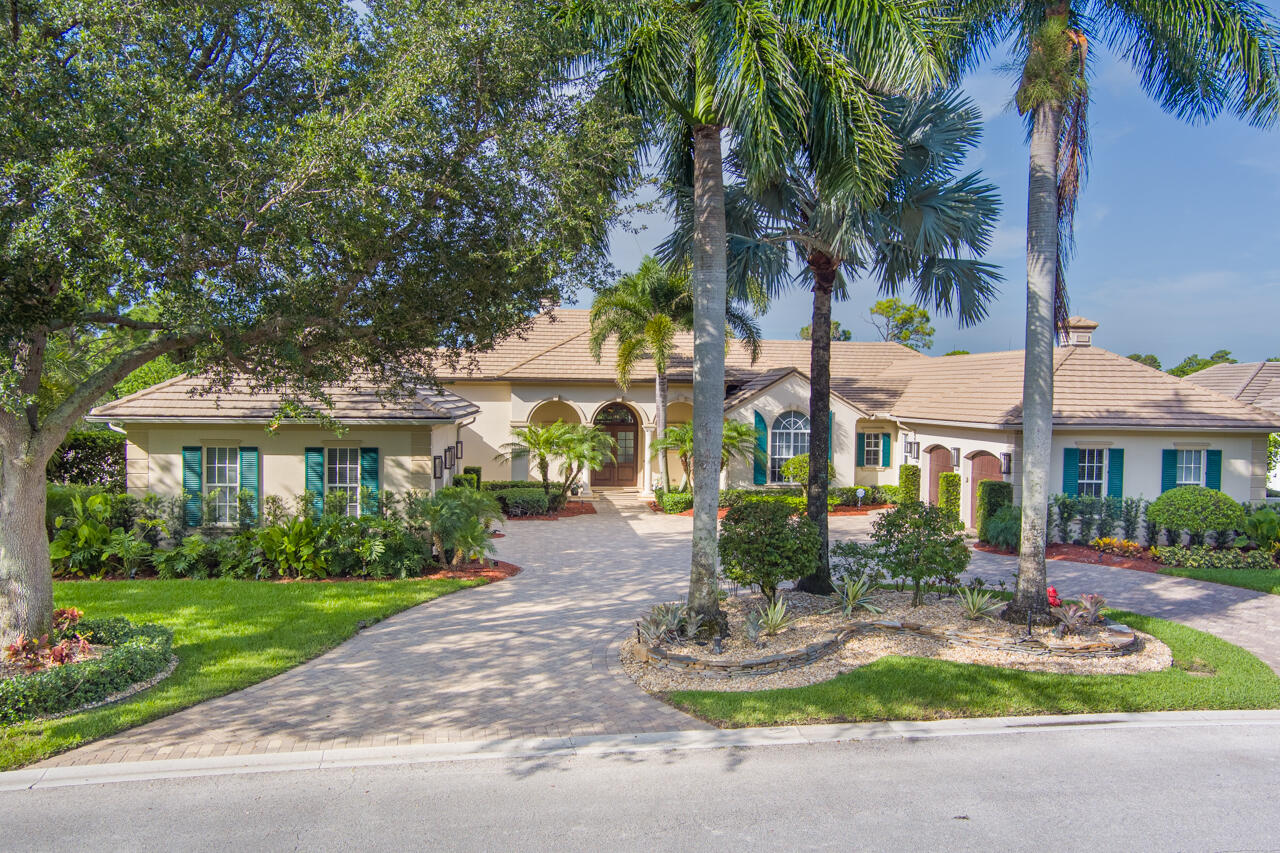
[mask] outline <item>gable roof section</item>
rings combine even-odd
[[[599,363],[589,354],[590,312],[585,309],[557,309],[536,318],[527,330],[504,341],[490,352],[469,354],[456,371],[439,374],[440,381],[474,381],[615,382],[617,349],[615,338],[604,343]],[[726,378],[728,382],[748,382],[763,373],[789,369],[806,370],[810,363],[810,344],[806,341],[761,340],[760,358],[753,364],[748,350],[738,341],[731,342],[725,358]],[[928,357],[896,343],[874,342],[832,342],[832,375],[873,375],[899,359],[928,360]],[[692,333],[678,333],[668,372],[670,381],[689,382],[692,378],[693,356]],[[632,381],[639,382],[655,378],[651,360],[638,363]]]
[[[1191,382],[1242,402],[1280,415],[1280,362],[1257,362],[1241,364],[1219,364],[1191,374],[1186,379]]]
[[[95,408],[87,419],[94,421],[269,421],[276,416],[283,401],[281,394],[254,390],[246,381],[233,382],[229,387],[203,396],[204,380],[198,377],[175,378]],[[350,384],[325,388],[332,400],[332,407],[317,400],[306,401],[317,409],[342,422],[383,421],[436,421],[449,422],[478,413],[479,407],[450,390],[417,388],[408,398],[379,396],[379,387],[368,380],[355,379]]]
[[[1059,347],[1054,352],[1054,425],[1167,429],[1236,429],[1261,431],[1277,428],[1280,417],[1095,346]],[[889,407],[894,416],[906,420],[944,421],[1001,427],[1020,427],[1023,362],[1022,350],[929,359],[928,363],[898,363],[876,379],[887,389],[898,383],[903,389]]]

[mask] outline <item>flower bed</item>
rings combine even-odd
[[[1164,643],[1114,624],[1088,628],[1064,638],[1056,638],[1050,629],[1035,627],[1029,639],[1025,628],[994,620],[966,620],[958,598],[929,595],[927,603],[912,609],[910,592],[880,591],[871,600],[884,611],[875,615],[864,610],[847,617],[835,604],[836,599],[791,591],[780,595],[795,621],[775,636],[763,638],[763,647],[748,640],[747,617],[764,603],[757,595],[733,596],[723,604],[731,630],[717,655],[711,646],[689,642],[648,644],[633,636],[623,643],[621,654],[624,670],[649,692],[689,689],[736,691],[800,686],[824,681],[888,655],[922,657],[1034,671],[1079,674],[1109,674],[1156,671],[1169,667],[1172,658]]]
[[[118,698],[136,684],[153,679],[171,665],[173,636],[170,630],[158,625],[136,625],[122,618],[80,620],[68,630],[92,642],[94,653],[75,662],[53,665],[0,679],[0,724],[10,724],[29,719],[60,714]]]

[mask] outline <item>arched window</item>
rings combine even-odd
[[[770,461],[769,475],[770,482],[784,482],[781,469],[784,462],[794,456],[809,453],[810,422],[808,417],[800,412],[788,411],[775,418],[770,435]]]

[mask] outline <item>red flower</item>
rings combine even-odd
[[[1048,602],[1051,607],[1057,607],[1061,606],[1061,600],[1055,587],[1049,586],[1047,589],[1047,594]]]

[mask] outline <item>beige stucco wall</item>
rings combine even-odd
[[[149,492],[171,495],[182,494],[182,448],[189,445],[259,447],[262,494],[289,499],[305,491],[305,447],[378,447],[381,489],[401,494],[411,490],[426,491],[449,481],[450,471],[441,482],[432,480],[431,464],[432,446],[444,447],[455,440],[455,425],[420,426],[352,426],[340,437],[317,426],[283,424],[272,434],[259,425],[131,425],[126,423],[128,487],[133,494]]]

